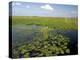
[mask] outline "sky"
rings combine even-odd
[[[10,5],[10,11],[12,7],[12,11],[11,10],[10,15],[11,13],[12,12],[12,16],[43,16],[56,17],[77,17],[78,15],[78,7],[75,5],[68,5],[58,4],[44,3],[38,3],[24,2],[12,2]],[[12,5],[11,6],[11,4],[12,4]]]

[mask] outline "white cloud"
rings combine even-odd
[[[76,14],[78,12],[76,11],[71,11],[72,14]]]
[[[27,8],[30,8],[30,5],[26,5]]]
[[[12,6],[19,5],[21,5],[21,3],[19,3],[15,2],[17,3],[12,3]]]
[[[49,5],[48,4],[46,5],[41,6],[41,8],[46,9],[44,10],[49,10],[53,11],[53,8]]]
[[[17,5],[21,5],[21,3],[14,3]]]

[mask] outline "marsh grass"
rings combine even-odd
[[[15,25],[15,24],[25,24],[25,25],[37,25],[37,26],[46,26],[50,28],[53,28],[53,29],[62,29],[62,30],[66,30],[66,29],[73,30],[73,29],[77,29],[78,27],[77,27],[77,18],[60,18],[60,17],[36,17],[36,16],[30,17],[31,16],[27,17],[27,16],[12,16],[12,25]],[[65,20],[65,19],[67,19]],[[66,20],[68,20],[66,21]]]

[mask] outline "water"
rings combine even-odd
[[[30,42],[30,41],[38,38],[39,39],[44,39],[43,33],[41,31],[42,28],[49,28],[44,26],[28,25],[30,26],[22,25],[14,25],[12,28],[12,43],[13,47],[14,47],[20,44],[24,44],[26,42]],[[71,54],[77,54],[78,52],[77,53],[78,47],[77,48],[78,40],[78,36],[77,38],[78,34],[77,30],[52,30],[52,28],[49,32],[53,33],[54,32],[58,34],[62,34],[63,35],[70,38],[70,46]],[[43,32],[44,32],[44,31],[43,30]]]
[[[42,32],[40,31],[42,28],[46,28],[44,26],[40,26],[32,25],[27,26],[25,25],[16,25],[12,27],[12,45],[15,46],[21,44],[25,42],[28,42],[35,39],[44,39]]]

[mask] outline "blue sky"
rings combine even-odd
[[[23,2],[12,2],[12,16],[47,16],[51,17],[49,16],[54,17],[77,17],[78,13],[78,7],[74,5],[66,5],[56,4],[42,3],[37,3]]]

